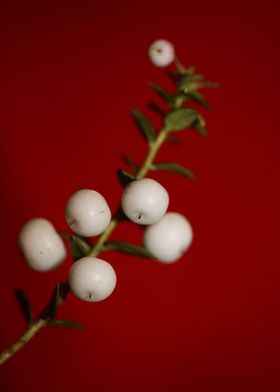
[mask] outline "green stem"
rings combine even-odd
[[[163,128],[158,135],[154,142],[151,143],[149,151],[145,160],[142,166],[139,170],[136,176],[137,179],[140,179],[146,176],[147,172],[149,171],[157,153],[167,136],[167,133],[164,128]]]
[[[30,325],[28,329],[21,335],[19,339],[12,344],[0,354],[0,366],[2,365],[29,342],[42,328],[46,326],[47,322],[46,320],[42,319],[38,319]]]

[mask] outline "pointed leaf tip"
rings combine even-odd
[[[148,142],[151,143],[155,138],[156,137],[154,128],[152,124],[148,118],[140,111],[136,109],[131,109],[131,113],[137,126],[141,133]]]

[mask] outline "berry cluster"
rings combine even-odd
[[[147,250],[158,260],[167,263],[176,261],[190,245],[192,238],[192,230],[188,220],[178,213],[166,213],[169,202],[169,195],[165,188],[155,180],[147,178],[137,180],[131,181],[125,188],[122,196],[121,205],[124,213],[132,222],[142,225],[149,225],[144,232],[144,244]],[[63,242],[51,223],[47,220],[42,218],[36,218],[27,222],[20,231],[19,238],[19,243],[23,254],[30,267],[38,271],[46,271],[59,266],[66,257],[66,250]],[[67,202],[65,210],[65,217],[68,224],[74,233],[84,237],[91,237],[99,235],[105,231],[111,222],[111,211],[104,197],[96,191],[85,189],[81,189],[73,194]],[[76,296],[83,300],[95,302],[107,298],[113,291],[116,285],[116,275],[114,269],[108,262],[93,256],[87,256],[81,258],[72,265],[69,272],[69,284],[72,291]]]

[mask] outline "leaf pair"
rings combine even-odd
[[[57,327],[63,328],[82,329],[82,325],[79,321],[71,320],[57,320],[55,319],[59,305],[59,301],[64,298],[68,289],[68,285],[65,283],[58,282],[54,290],[50,301],[47,307],[40,316],[41,319],[47,319],[47,325]],[[33,314],[30,302],[25,292],[17,288],[15,291],[16,298],[25,320],[28,325],[31,325],[33,321]]]

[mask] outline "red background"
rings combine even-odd
[[[24,325],[12,291],[16,286],[26,290],[31,298],[35,313],[39,312],[47,300],[56,280],[65,278],[71,262],[70,257],[62,268],[47,274],[30,271],[19,256],[16,246],[16,235],[22,223],[33,216],[45,216],[54,222],[57,228],[66,230],[63,209],[68,196],[79,187],[89,187],[101,191],[113,209],[117,206],[121,189],[115,177],[115,169],[121,166],[121,155],[126,151],[140,161],[147,150],[127,111],[132,107],[143,108],[155,96],[146,84],[150,79],[169,88],[170,84],[163,71],[152,66],[146,55],[147,46],[158,37],[173,41],[180,58],[188,65],[193,64],[209,78],[220,81],[221,89],[206,94],[214,109],[207,117],[210,136],[206,140],[191,132],[182,135],[184,144],[164,146],[159,159],[176,161],[189,167],[198,175],[195,183],[169,174],[153,174],[168,190],[171,196],[171,209],[185,214],[193,224],[195,239],[190,251],[176,264],[168,266],[111,252],[103,256],[115,266],[118,277],[118,285],[114,295],[104,302],[95,304],[83,303],[71,295],[58,317],[82,320],[85,327],[83,332],[48,329],[43,331],[0,370],[2,390],[6,392],[63,390],[68,391],[191,391],[279,391],[280,342],[279,337],[279,123],[279,1],[178,1],[170,3],[144,0],[140,2],[111,1],[19,2],[3,2],[1,6],[1,97],[0,114],[1,136],[1,304],[0,343],[2,349],[23,331]],[[127,225],[118,228],[113,237],[141,243],[141,229]]]

